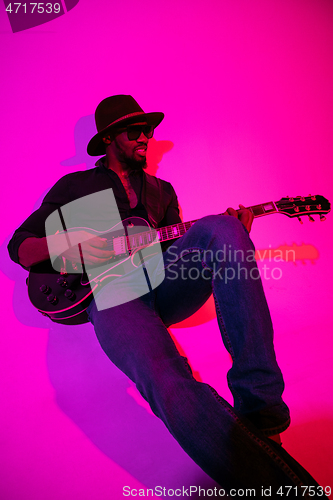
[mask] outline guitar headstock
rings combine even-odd
[[[296,217],[301,221],[300,217],[305,215],[309,216],[310,221],[314,222],[314,218],[310,216],[316,214],[320,216],[320,220],[323,221],[327,218],[323,215],[330,212],[331,206],[327,199],[320,195],[310,195],[306,197],[301,196],[280,198],[282,199],[275,203],[279,213],[283,213],[289,217]]]

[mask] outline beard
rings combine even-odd
[[[137,172],[139,172],[147,168],[147,163],[146,158],[143,158],[139,160],[136,160],[132,158],[127,158],[123,160],[129,170]]]
[[[147,162],[146,157],[144,157],[137,159],[131,156],[127,156],[125,152],[123,151],[119,145],[117,138],[115,138],[115,145],[118,151],[119,155],[119,159],[122,163],[126,165],[126,167],[129,171],[138,172],[142,171],[147,168]]]

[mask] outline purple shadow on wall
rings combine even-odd
[[[64,0],[65,5],[67,10],[67,12],[73,8],[78,4],[79,0]]]
[[[37,3],[33,2],[17,3],[4,0],[5,7],[13,33],[23,31],[46,23],[64,14],[75,7],[78,4],[79,0],[64,0],[44,2],[39,2]]]
[[[47,348],[47,368],[59,408],[73,421],[98,449],[124,470],[147,488],[152,488],[161,484],[167,489],[189,488],[195,486],[207,489],[213,489],[219,485],[197,466],[175,440],[162,422],[153,414],[148,405],[134,385],[107,357],[101,348],[90,323],[76,326],[61,325],[53,322],[39,313],[31,304],[28,297],[26,282],[27,272],[9,259],[7,247],[11,235],[0,246],[0,270],[15,283],[13,295],[13,312],[20,323],[35,328],[49,329],[49,336]],[[79,118],[74,130],[75,148],[75,156],[62,161],[60,165],[69,167],[86,164],[87,168],[93,168],[96,159],[88,155],[86,149],[88,141],[96,132],[93,114]],[[171,150],[173,146],[172,141],[158,141],[152,137],[150,144],[150,165],[147,170],[154,175],[165,153]],[[44,192],[34,206],[34,210],[38,209],[45,194]],[[201,500],[198,492],[191,495],[191,500]],[[59,170],[59,177],[66,172]]]

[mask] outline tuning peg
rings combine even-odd
[[[325,221],[326,219],[327,218],[323,215],[320,215],[320,221]]]
[[[297,218],[302,225],[303,223],[302,219],[298,216]]]
[[[311,222],[315,222],[316,221],[312,218],[314,217],[311,217],[309,214],[308,217]]]

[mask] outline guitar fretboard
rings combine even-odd
[[[163,242],[178,238],[186,233],[198,219],[190,221],[178,223],[160,228],[154,229],[128,236],[129,244],[130,248],[133,249],[137,248],[157,242]],[[269,202],[267,203],[247,207],[253,214],[255,218],[273,213],[278,211],[274,202]]]

